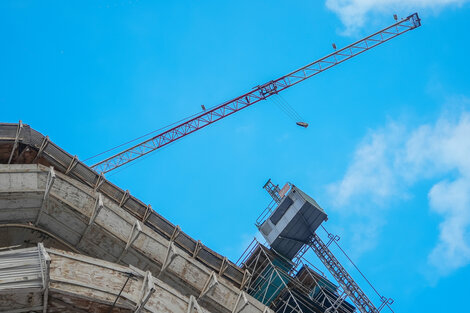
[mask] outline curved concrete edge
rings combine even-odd
[[[90,188],[60,173],[55,173],[52,185],[51,170],[41,165],[0,165],[0,220],[10,223],[32,224],[60,238],[79,251],[96,258],[135,266],[143,270],[148,270],[155,276],[185,296],[195,296],[204,307],[217,312],[232,312],[235,305],[251,308],[249,312],[263,312],[266,308],[259,302],[250,296],[242,293],[234,285],[187,254],[172,241],[165,238],[139,222],[135,217],[121,208],[112,201],[100,196]],[[31,194],[38,194],[42,196],[32,199]]]
[[[37,248],[20,249],[0,252],[0,310],[6,310],[12,312],[30,312],[34,311],[47,312],[107,312],[113,307],[115,312],[202,313],[207,312],[220,312],[216,310],[209,310],[204,307],[204,302],[193,296],[186,296],[151,274],[132,267],[127,267],[78,254],[55,249],[45,248],[40,243]],[[248,301],[248,296],[241,290],[236,301],[227,311],[234,313],[272,313],[265,307],[260,307]]]
[[[115,185],[74,156],[63,150],[46,136],[35,130],[28,125],[21,123],[0,123],[0,159],[0,163],[12,164],[17,163],[40,163],[53,166],[56,171],[64,174],[102,194],[108,198],[148,226],[154,231],[164,235],[165,237],[170,238],[178,231],[178,235],[174,240],[187,254],[192,255],[208,267],[240,286],[245,278],[242,270],[232,262],[192,238],[152,209],[150,205],[147,205],[124,190]],[[226,269],[221,272],[222,267]]]

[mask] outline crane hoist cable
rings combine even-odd
[[[306,128],[308,127],[308,123],[306,123],[304,118],[297,112],[293,106],[291,106],[287,100],[279,94],[278,94],[269,99],[273,100],[271,101],[274,103],[292,120],[296,123],[296,125]]]
[[[341,49],[335,51],[286,75],[257,86],[248,92],[203,112],[172,127],[161,132],[157,135],[150,138],[91,166],[96,172],[104,174],[146,155],[226,117],[231,115],[260,101],[265,100],[276,94],[322,72],[394,38],[417,28],[421,25],[420,18],[416,12],[407,17],[398,21],[391,25],[351,44]]]
[[[271,100],[273,104],[277,105],[280,109],[287,116],[299,126],[306,128],[308,127],[308,125],[300,115],[286,100],[278,98],[275,96],[269,99]]]
[[[292,113],[293,111],[294,116],[296,117],[297,121],[302,120],[303,120],[303,117],[296,111],[294,107],[290,105],[288,101],[280,94],[277,95],[277,96],[280,100],[280,101],[284,103],[285,107],[287,107]]]
[[[280,100],[273,96],[273,97],[270,98],[271,102],[277,106],[288,118],[295,122],[299,121],[298,120],[295,115],[293,115],[292,111],[289,111],[281,101],[280,103]]]

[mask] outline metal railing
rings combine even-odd
[[[337,287],[335,286],[325,278],[323,273],[319,274],[308,265],[308,262],[302,262],[303,271],[301,277],[298,276],[299,272],[291,272],[290,269],[294,264],[260,244],[255,238],[251,243],[245,252],[240,258],[237,264],[251,273],[251,277],[244,286],[245,291],[261,302],[267,305],[276,312],[291,313],[327,312],[336,313],[355,313],[354,307],[344,301],[345,296],[337,293]]]

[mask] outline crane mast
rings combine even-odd
[[[420,26],[421,24],[418,14],[415,13],[377,32],[351,44],[290,73],[279,78],[258,86],[246,93],[224,103],[207,110],[196,116],[189,119],[170,129],[166,130],[155,136],[91,166],[97,172],[103,174],[113,170],[152,152],[239,111],[301,82],[341,63],[377,46],[391,39],[403,34]]]

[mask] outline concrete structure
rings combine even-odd
[[[167,303],[160,304],[170,312],[173,304],[177,307],[173,312],[192,312],[182,303],[190,303],[197,310],[198,305],[209,312],[272,312],[267,307],[242,291],[249,277],[250,273],[196,241],[130,194],[114,185],[40,134],[29,127],[21,124],[0,124],[0,247],[20,248],[37,247],[38,243],[43,243],[48,254],[76,260],[71,262],[57,261],[58,272],[69,280],[80,279],[80,269],[84,263],[110,267],[114,272],[105,276],[98,284],[90,277],[90,285],[84,284],[83,288],[95,288],[93,292],[84,291],[76,295],[79,300],[85,294],[90,304],[83,310],[101,312],[107,312],[110,308],[110,299],[115,293],[115,288],[107,294],[99,291],[107,285],[106,279],[122,282],[123,266],[130,267],[142,277],[153,277],[166,291]],[[47,311],[47,294],[40,303],[37,292],[31,297],[24,293],[8,292],[9,288],[4,286],[0,300],[5,300],[14,295],[14,301],[0,301],[0,310],[13,309],[17,312]],[[135,284],[136,293],[125,297],[118,297],[116,305],[124,312],[137,310],[138,299],[141,295],[142,282]],[[61,298],[55,304],[64,302],[68,312],[81,312],[86,305],[77,305]],[[153,309],[149,303],[144,309],[150,312],[167,312]],[[44,283],[41,289],[43,294],[47,287]],[[11,306],[13,302],[18,303],[18,307]],[[70,293],[65,289],[62,293]]]
[[[0,309],[12,312],[29,312],[33,311],[50,312],[153,312],[167,313],[180,312],[203,312],[195,296],[185,296],[180,292],[152,275],[149,271],[145,272],[133,267],[128,267],[70,252],[54,249],[46,249],[40,244],[35,248],[29,248],[0,252]],[[239,312],[254,312],[245,304],[246,294],[242,291],[232,311]]]

